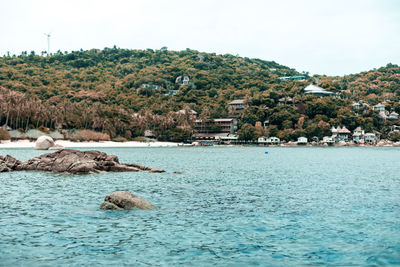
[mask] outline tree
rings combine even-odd
[[[238,130],[238,139],[243,140],[255,140],[256,136],[255,135],[255,127],[250,124],[246,123]]]

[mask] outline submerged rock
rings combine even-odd
[[[107,195],[105,198],[104,202],[100,205],[100,209],[111,210],[117,210],[136,209],[134,208],[147,210],[149,209],[153,209],[154,207],[151,203],[142,198],[131,193],[127,191],[118,191]]]
[[[23,162],[19,161],[8,155],[4,158],[0,156],[0,171],[27,171],[31,170],[40,171],[46,171],[66,173],[79,174],[97,173],[104,172],[122,172],[148,170],[146,171],[160,170],[133,164],[123,164],[119,163],[118,157],[113,155],[109,155],[103,152],[92,150],[94,151],[83,151],[68,149],[63,149],[55,152],[41,155]]]
[[[41,136],[36,140],[35,145],[35,149],[38,150],[47,150],[55,145],[54,141],[51,137],[47,136]]]

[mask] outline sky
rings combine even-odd
[[[34,51],[38,53],[47,50],[47,38],[44,33],[51,33],[50,44],[50,52],[110,47],[115,46],[130,49],[159,49],[165,46],[170,50],[183,50],[188,48],[204,52],[211,52],[219,54],[230,54],[272,61],[312,74],[343,75],[359,72],[381,67],[389,63],[400,64],[400,0],[229,0],[115,0],[111,1],[105,0],[0,0],[0,56],[4,55],[8,52],[19,55],[22,51]]]

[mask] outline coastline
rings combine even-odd
[[[159,141],[151,142],[140,142],[136,141],[120,142],[107,141],[91,142],[74,142],[66,140],[57,140],[54,144],[63,146],[65,148],[77,148],[81,147],[90,148],[124,148],[147,147],[173,147],[178,146],[178,143],[168,142],[157,142]],[[36,142],[27,140],[21,140],[17,141],[4,141],[0,142],[0,149],[19,148],[34,148]]]
[[[75,142],[67,140],[58,140],[54,143],[61,146],[65,148],[129,148],[152,147],[185,147],[182,143],[166,142],[155,141],[153,142],[149,142],[129,141],[125,142],[103,141],[95,141]],[[269,145],[261,144],[216,144],[213,146],[243,146],[276,147],[400,147],[400,142],[388,142],[383,141],[376,144],[356,144],[352,143],[327,145],[325,144],[315,144],[309,143],[305,145],[299,145],[295,143],[289,143]],[[35,142],[27,140],[9,141],[0,141],[0,149],[35,148]],[[195,145],[189,145],[190,148]]]

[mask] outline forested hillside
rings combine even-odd
[[[317,76],[313,77],[273,62],[230,55],[219,55],[188,50],[178,52],[165,49],[156,50],[128,50],[115,48],[61,53],[46,56],[24,53],[18,56],[4,56],[0,58],[0,123],[15,129],[25,130],[39,127],[71,129],[89,129],[107,133],[113,138],[120,136],[128,139],[142,135],[145,129],[153,130],[160,140],[182,140],[190,137],[193,132],[193,118],[187,114],[175,112],[182,109],[194,109],[204,119],[224,117],[228,115],[228,102],[235,99],[246,99],[247,105],[241,116],[239,125],[254,126],[257,121],[269,120],[270,128],[258,134],[276,135],[287,140],[293,139],[300,135],[321,136],[332,126],[345,125],[351,130],[360,125],[367,129],[384,130],[387,125],[378,121],[375,113],[371,110],[360,115],[351,109],[352,102],[362,100],[372,105],[386,100],[387,109],[400,113],[400,67],[389,64],[385,67],[364,73],[342,77]],[[330,91],[340,93],[338,98],[320,98],[303,94],[304,87],[313,82]],[[281,81],[281,76],[305,75],[307,81]],[[292,98],[293,103],[282,102],[282,98]],[[185,82],[184,76],[190,78]]]

